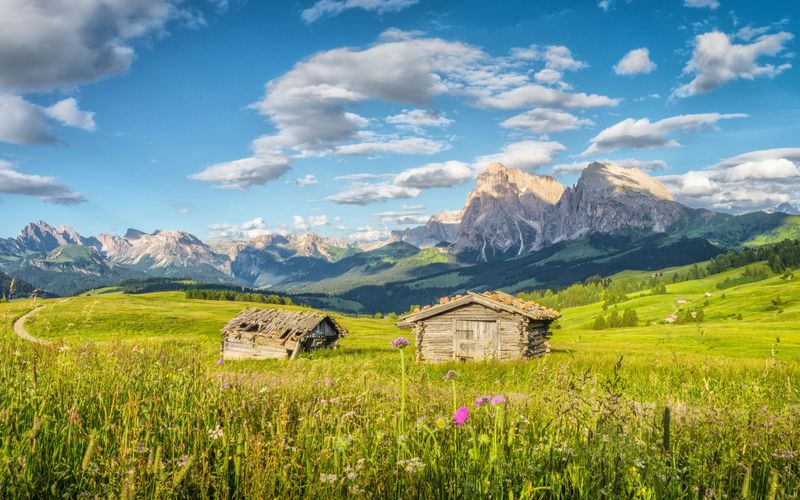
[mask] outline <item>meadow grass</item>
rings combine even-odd
[[[405,352],[406,372],[401,374],[400,352],[388,344],[401,333],[388,320],[337,317],[350,332],[337,350],[310,353],[295,361],[250,361],[217,363],[221,325],[249,304],[190,300],[175,292],[130,296],[113,293],[54,302],[27,321],[30,333],[55,341],[51,347],[32,345],[13,336],[11,323],[33,306],[27,301],[0,305],[3,326],[0,354],[0,498],[41,496],[248,497],[610,498],[790,498],[800,495],[800,291],[797,284],[774,278],[721,291],[713,288],[722,276],[669,285],[667,295],[636,297],[618,307],[636,307],[641,321],[656,322],[674,309],[677,296],[704,303],[704,292],[711,291],[704,324],[662,325],[595,331],[584,328],[601,309],[600,303],[567,310],[552,338],[552,354],[532,361],[423,364],[414,362],[412,349]],[[468,406],[470,415],[463,427],[453,424],[453,407]],[[766,309],[778,292],[786,303],[781,314]],[[505,403],[476,405],[477,398],[502,395]],[[459,373],[452,381],[442,380],[450,369]],[[743,320],[728,319],[741,311]]]

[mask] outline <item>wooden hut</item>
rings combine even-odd
[[[465,295],[442,298],[439,304],[426,307],[403,317],[396,325],[401,328],[413,328],[416,338],[417,359],[421,361],[435,361],[477,359],[522,359],[546,355],[549,350],[549,325],[560,317],[560,313],[532,302],[523,300],[502,292],[485,292],[481,294],[469,292]]]
[[[334,348],[339,338],[348,332],[329,316],[321,313],[308,311],[292,311],[277,309],[247,309],[234,318],[223,328],[222,355],[224,359],[294,358],[299,352],[322,348]]]

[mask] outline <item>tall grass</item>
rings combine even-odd
[[[157,497],[305,497],[540,498],[614,498],[791,497],[800,495],[800,373],[796,365],[715,360],[653,364],[641,359],[553,356],[527,363],[443,365],[406,363],[400,377],[400,354],[387,348],[355,365],[352,358],[329,356],[263,364],[263,370],[250,370],[229,361],[219,366],[192,348],[163,344],[72,344],[70,348],[29,345],[12,336],[8,317],[0,345],[0,497],[82,496]],[[470,416],[462,427],[453,425],[453,403],[469,407]],[[494,404],[475,405],[475,398],[499,395]],[[449,369],[457,369],[458,377],[442,380]],[[405,398],[401,399],[401,381],[405,380]],[[453,402],[453,380],[459,389]]]

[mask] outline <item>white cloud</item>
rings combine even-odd
[[[665,176],[660,178],[673,192],[678,198],[689,205],[741,212],[768,208],[783,202],[800,200],[800,148],[778,148],[766,150],[754,151],[722,160],[704,170],[688,172],[684,174]]]
[[[536,133],[549,133],[576,129],[582,126],[590,126],[595,124],[590,120],[578,117],[567,112],[545,108],[536,108],[534,109],[512,117],[502,122],[500,126],[508,128],[518,128],[527,130]]]
[[[338,204],[359,205],[366,205],[371,203],[397,199],[410,198],[416,198],[420,193],[419,189],[393,185],[389,184],[359,184],[326,198],[328,200]]]
[[[279,154],[250,157],[238,160],[216,164],[209,167],[200,172],[190,175],[189,179],[212,182],[224,189],[245,189],[257,185],[261,185],[282,175],[289,169],[289,160],[286,156]]]
[[[439,187],[449,187],[467,182],[474,178],[474,171],[468,164],[457,161],[448,161],[441,163],[432,163],[419,167],[406,170],[397,175],[394,179],[393,183],[398,186],[421,189],[425,189]]]
[[[418,225],[426,223],[430,217],[418,210],[405,210],[401,211],[388,211],[375,214],[382,225],[406,226],[411,225]]]
[[[567,149],[562,144],[552,141],[537,141],[529,140],[506,145],[501,152],[477,157],[474,163],[474,167],[476,171],[481,171],[488,165],[492,163],[499,162],[509,168],[526,169],[533,169],[551,162],[556,155]]]
[[[546,63],[546,67],[552,69],[559,71],[572,70],[579,70],[587,67],[588,65],[584,62],[574,59],[569,48],[565,46],[559,46],[551,45],[546,47],[543,56]]]
[[[39,107],[16,95],[0,93],[0,141],[16,144],[30,145],[39,144],[56,143],[57,139],[48,133],[46,116]]]
[[[610,127],[603,130],[591,140],[591,146],[580,155],[587,156],[595,153],[612,151],[623,148],[642,149],[665,147],[676,147],[680,145],[677,141],[667,136],[674,132],[691,133],[706,129],[714,129],[715,124],[718,120],[746,117],[746,114],[731,114],[706,113],[698,114],[679,115],[653,122],[646,118],[640,119],[627,118]]]
[[[52,177],[24,174],[18,171],[13,163],[0,159],[0,193],[30,196],[51,204],[71,205],[86,201],[84,196]]]
[[[344,11],[356,8],[374,12],[380,15],[387,13],[391,13],[398,12],[406,8],[417,4],[419,0],[318,0],[314,5],[302,11],[301,16],[304,22],[309,23],[313,23],[324,17],[333,17],[339,15]]]
[[[717,31],[700,34],[695,39],[695,45],[692,57],[683,70],[684,74],[695,76],[691,81],[678,87],[672,94],[676,97],[687,97],[711,91],[730,81],[740,79],[753,80],[758,77],[773,77],[792,67],[789,63],[777,65],[769,64],[758,65],[758,60],[764,56],[775,56],[785,49],[785,43],[793,38],[792,33],[784,32],[760,36],[750,44],[734,44],[728,35]]]
[[[619,75],[632,75],[652,72],[658,66],[650,60],[649,53],[649,49],[645,48],[639,48],[629,51],[614,67],[615,73]]]
[[[401,113],[387,117],[386,121],[392,124],[409,127],[417,129],[423,127],[445,127],[453,123],[453,120],[446,117],[443,111],[439,110],[423,109],[412,109],[405,110]]]
[[[343,155],[369,156],[381,154],[434,154],[450,148],[449,144],[424,138],[414,137],[380,142],[366,142],[342,145],[335,148],[335,153]]]
[[[309,229],[330,225],[328,217],[325,213],[321,215],[304,217],[299,215],[293,215],[292,225],[296,230],[305,231]]]
[[[60,122],[65,125],[76,127],[89,131],[96,131],[96,124],[94,119],[95,113],[80,110],[76,99],[72,98],[66,98],[49,107],[44,109],[44,113],[51,118]]]
[[[708,8],[713,10],[719,8],[720,4],[718,0],[684,0],[684,6],[692,8]]]
[[[601,163],[613,163],[617,165],[630,168],[635,167],[644,171],[654,171],[668,168],[667,162],[660,160],[641,160],[633,158],[626,158],[613,160],[605,159],[596,160]],[[554,165],[551,169],[551,173],[556,176],[580,174],[591,162],[586,161],[581,162],[565,163]]]
[[[286,234],[286,231],[282,231],[270,229],[262,218],[258,217],[239,225],[231,224],[213,224],[208,227],[208,239],[221,239],[248,240],[263,235],[276,233],[279,234]]]
[[[370,226],[362,226],[350,233],[349,238],[350,242],[370,242],[383,240],[389,237],[391,233],[389,229],[385,227],[381,228],[374,228]]]
[[[546,84],[553,85],[561,81],[563,74],[555,69],[545,68],[535,73],[534,78],[537,82]]]
[[[558,108],[587,108],[605,106],[617,106],[621,100],[601,95],[581,93],[572,93],[535,84],[528,84],[493,95],[486,95],[480,96],[475,100],[475,104],[481,107],[500,109],[516,109],[534,106],[542,106]]]
[[[316,177],[312,174],[308,174],[304,176],[296,179],[295,179],[294,183],[301,187],[305,187],[316,184],[318,182]]]

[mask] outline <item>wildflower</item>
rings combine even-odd
[[[222,428],[218,423],[214,429],[209,429],[208,432],[210,438],[215,440],[220,438],[220,437],[224,436],[224,432]]]
[[[357,478],[357,474],[354,472],[349,472],[346,477],[349,481],[353,481]]]
[[[220,358],[216,361],[216,365],[218,365],[218,366],[223,364],[224,362],[225,361],[221,358]]]
[[[465,406],[457,409],[453,417],[453,423],[457,426],[463,426],[466,422],[469,417],[469,409]]]
[[[489,402],[492,399],[491,396],[485,396],[477,399],[476,398],[475,405],[476,407],[480,407],[485,404]]]
[[[352,417],[356,415],[356,412],[351,410],[343,414],[341,418],[344,419],[346,419]]]
[[[327,376],[324,380],[324,382],[326,386],[330,386],[333,385],[333,380],[328,377]]]
[[[482,444],[488,444],[490,441],[490,439],[488,435],[484,433],[479,436],[479,442]]]
[[[629,469],[629,471],[633,474],[637,474],[637,470],[636,466],[631,466]]]
[[[423,425],[425,421],[425,418],[423,417],[419,417],[416,421],[416,425],[419,426]]]
[[[497,396],[492,397],[489,402],[493,405],[505,404],[507,401],[505,397],[501,395],[497,395]]]
[[[398,337],[398,338],[391,342],[390,346],[391,345],[398,348],[402,349],[410,345],[410,342],[404,337]]]
[[[189,455],[185,455],[177,462],[178,467],[184,467],[188,464],[190,460],[190,456]]]
[[[440,429],[444,429],[446,425],[446,421],[445,418],[441,417],[438,417],[436,421],[436,426]]]
[[[321,474],[320,478],[320,482],[325,483],[329,483],[334,484],[337,480],[337,476],[334,474]]]
[[[222,389],[229,389],[231,386],[232,385],[228,382],[224,382],[221,386]]]
[[[425,465],[418,457],[413,457],[407,460],[401,460],[397,462],[397,465],[405,470],[408,474],[413,474],[419,471],[425,467]]]
[[[448,381],[458,376],[458,373],[454,370],[450,370],[444,375],[443,379],[444,381]]]

